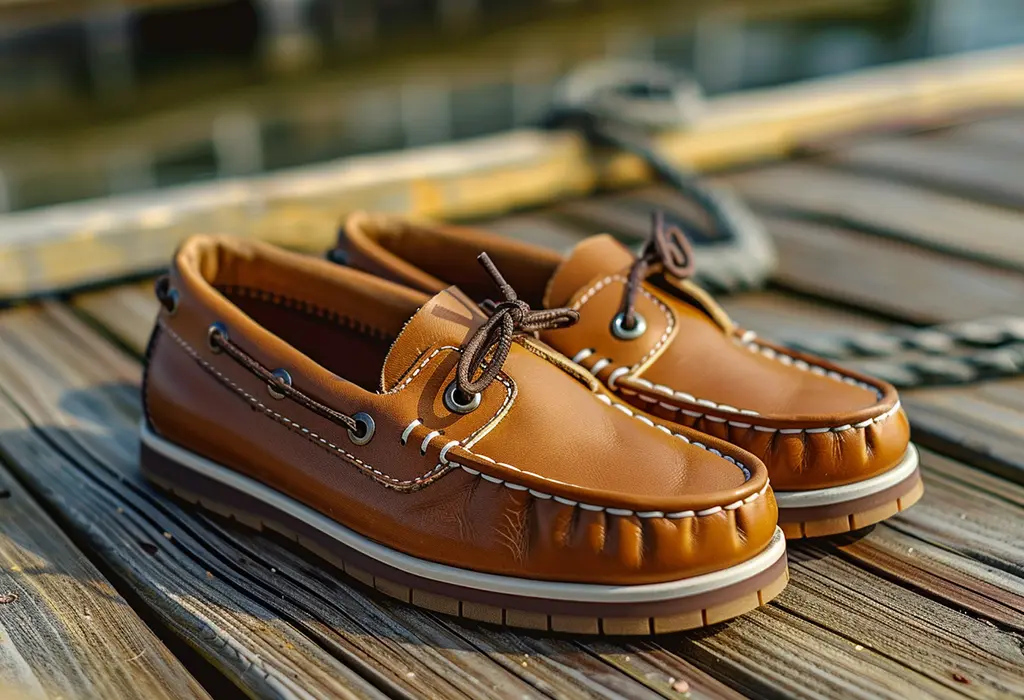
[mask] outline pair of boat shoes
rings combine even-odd
[[[409,603],[463,618],[526,628],[609,635],[671,632],[714,624],[762,605],[780,592],[788,580],[785,539],[847,532],[882,520],[915,503],[923,490],[906,416],[891,385],[768,342],[734,325],[710,296],[688,280],[693,258],[684,235],[658,219],[639,258],[608,235],[587,238],[567,255],[465,228],[417,225],[394,217],[356,214],[345,225],[335,253],[348,267],[233,238],[196,236],[182,245],[156,291],[163,306],[149,345],[143,391],[142,468],[149,479],[192,502],[295,540],[366,584]]]

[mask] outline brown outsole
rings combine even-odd
[[[424,589],[368,570],[374,563],[367,560],[362,567],[337,553],[332,542],[319,541],[309,532],[299,532],[280,518],[224,504],[224,499],[216,500],[183,487],[152,468],[153,456],[144,445],[143,473],[154,484],[178,498],[255,530],[273,532],[298,544],[359,582],[388,596],[412,605],[461,619],[540,631],[612,636],[661,634],[695,629],[716,624],[741,615],[767,603],[780,593],[789,581],[789,571],[785,555],[759,574],[729,588],[705,594],[702,598],[708,604],[667,615],[623,615],[607,616],[572,614],[573,603],[564,601],[557,604],[567,610],[566,614],[555,614],[471,600]]]
[[[779,526],[788,540],[835,535],[862,529],[892,517],[914,505],[923,495],[924,487],[919,470],[915,470],[911,477],[883,493],[869,498],[819,509],[779,509]],[[823,517],[815,517],[814,510],[820,511]]]

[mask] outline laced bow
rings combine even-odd
[[[486,253],[482,253],[477,259],[504,296],[504,301],[494,304],[489,304],[487,309],[491,314],[489,319],[480,326],[465,346],[457,368],[457,387],[464,397],[470,397],[485,390],[497,376],[510,350],[515,335],[571,326],[579,320],[578,312],[565,308],[533,311],[526,302],[519,299],[515,291],[506,281]],[[484,361],[494,349],[489,361]],[[480,376],[473,379],[479,371]]]
[[[622,316],[623,329],[632,330],[636,325],[635,301],[641,285],[648,275],[655,271],[656,266],[660,265],[664,272],[679,279],[684,279],[690,276],[694,269],[692,248],[684,233],[676,226],[666,227],[663,211],[656,211],[652,216],[652,228],[651,233],[638,258],[631,267],[619,311]]]

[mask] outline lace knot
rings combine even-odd
[[[477,258],[505,298],[502,302],[486,304],[486,309],[491,313],[490,317],[473,335],[465,346],[457,368],[457,389],[467,398],[486,389],[497,376],[510,350],[515,335],[571,326],[580,318],[576,311],[564,308],[533,311],[526,302],[518,298],[513,288],[505,280],[487,254],[483,253]],[[491,354],[490,360],[485,359]]]

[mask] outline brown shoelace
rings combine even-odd
[[[231,341],[224,330],[212,326],[208,335],[209,346],[223,352],[252,374],[285,396],[315,413],[357,434],[361,429],[359,422],[351,416],[328,406],[285,383],[240,347]],[[169,296],[169,278],[165,275],[156,280],[155,291],[158,301],[169,311],[173,311],[172,302]]]
[[[527,303],[519,299],[513,289],[506,281],[485,252],[477,258],[506,300],[489,306],[490,318],[480,326],[465,346],[457,368],[457,388],[466,399],[484,391],[497,376],[509,352],[515,335],[571,326],[579,320],[579,314],[574,310],[563,308],[536,311],[531,309]],[[493,355],[486,361],[493,348]],[[473,379],[479,371],[480,376]]]
[[[652,228],[651,233],[639,256],[630,269],[619,312],[622,316],[622,327],[627,330],[636,328],[636,315],[635,304],[637,295],[644,280],[660,265],[664,272],[679,279],[684,279],[690,276],[694,269],[692,248],[684,233],[676,226],[666,227],[663,211],[656,211],[652,217]]]

